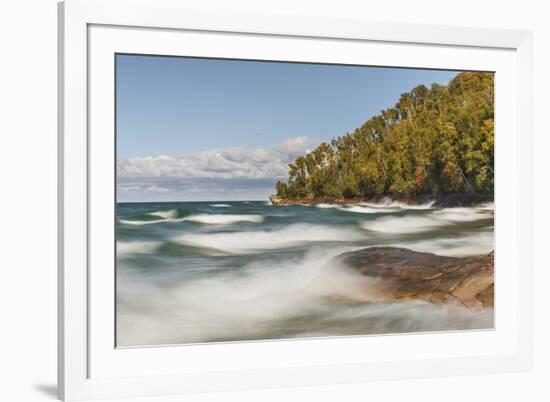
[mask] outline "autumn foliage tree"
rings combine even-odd
[[[429,88],[421,85],[402,95],[394,107],[382,111],[353,132],[335,138],[329,143],[322,143],[314,150],[297,158],[289,167],[288,183],[278,182],[276,188],[278,197],[287,198],[335,197],[341,198],[366,197],[382,194],[408,196],[419,194],[468,193],[492,193],[494,184],[494,82],[492,73],[464,72],[459,74],[445,86],[434,84]]]

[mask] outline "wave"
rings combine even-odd
[[[396,213],[405,210],[430,210],[435,202],[434,200],[428,203],[416,205],[411,205],[395,201],[388,198],[384,198],[378,203],[361,202],[361,203],[354,205],[343,206],[335,204],[329,204],[323,203],[315,205],[317,208],[326,209],[333,208],[348,212],[366,214],[389,213]]]
[[[340,209],[342,208],[341,206],[337,204],[332,204],[320,203],[315,205],[315,207],[322,209],[332,209],[332,208],[336,209]]]
[[[127,271],[121,271],[118,277],[118,312],[119,326],[118,340],[121,345],[136,345],[196,342],[224,339],[234,340],[272,333],[274,327],[282,328],[279,320],[290,319],[317,309],[326,297],[365,298],[365,288],[373,280],[354,271],[338,266],[327,266],[327,261],[349,248],[328,251],[319,248],[303,256],[282,260],[274,258],[257,260],[246,265],[236,272],[225,272],[199,278],[172,283],[169,289],[157,285],[146,278],[140,282]],[[301,320],[307,325],[308,320]]]
[[[158,216],[165,219],[171,218],[175,218],[179,215],[178,214],[177,210],[173,209],[172,210],[164,211],[159,211],[149,212],[148,215],[157,216]]]
[[[340,209],[343,211],[349,212],[369,214],[384,213],[392,213],[399,212],[399,209],[392,208],[388,208],[376,206],[377,207],[371,206],[363,206],[356,205],[348,207],[347,207]]]
[[[223,208],[231,207],[231,205],[227,204],[220,203],[218,204],[209,204],[210,207],[214,207]]]
[[[368,214],[385,213],[395,213],[404,210],[427,210],[431,209],[435,201],[424,204],[416,205],[410,205],[385,198],[379,203],[374,203],[362,202],[355,205],[343,206],[336,204],[329,204],[323,203],[315,205],[317,208],[326,209],[332,208],[348,212]]]
[[[391,198],[383,198],[380,202],[376,203],[363,202],[359,204],[362,205],[374,208],[386,207],[387,208],[395,208],[407,210],[426,210],[433,209],[433,205],[435,204],[435,201],[431,201],[423,204],[409,204],[389,199]]]
[[[190,279],[159,286],[147,276],[141,280],[123,269],[118,276],[117,339],[121,346],[172,344],[199,342],[286,338],[384,333],[394,333],[477,328],[493,328],[493,310],[472,311],[456,304],[436,305],[425,302],[399,302],[388,300],[381,281],[361,275],[355,271],[339,265],[332,257],[350,249],[342,247],[331,250],[316,248],[305,255],[281,260],[274,257],[256,260],[235,271],[225,271],[205,277]]]
[[[446,208],[432,212],[433,216],[434,216],[443,220],[454,222],[469,222],[484,219],[488,219],[493,217],[493,214],[488,210],[476,208],[458,207],[452,208]]]
[[[297,337],[319,337],[348,335],[416,333],[430,331],[448,331],[482,329],[489,329],[494,327],[494,309],[471,310],[465,307],[453,304],[436,304],[420,301],[408,301],[404,302],[393,302],[363,303],[353,306],[347,306],[342,309],[327,308],[321,305],[316,318],[322,323],[312,330],[307,331],[305,327],[303,332],[293,335]]]
[[[116,252],[118,257],[123,257],[127,256],[131,254],[150,254],[155,252],[161,244],[160,242],[150,241],[140,241],[122,242],[118,241],[116,247]]]
[[[483,210],[490,210],[494,211],[494,202],[488,202],[477,205],[479,206],[476,207]]]
[[[269,250],[295,247],[309,243],[320,242],[342,242],[362,240],[365,236],[349,228],[331,226],[304,224],[294,224],[282,229],[267,231],[248,231],[224,233],[194,234],[185,234],[172,240],[187,245],[206,248],[212,248],[231,253],[251,253],[263,250]]]
[[[198,223],[204,224],[219,225],[225,225],[242,222],[259,223],[263,221],[263,216],[259,215],[243,215],[221,214],[196,214],[183,218],[183,220]]]
[[[416,251],[433,253],[439,255],[454,257],[461,257],[476,256],[489,253],[495,249],[494,236],[494,231],[492,230],[475,233],[467,233],[461,236],[446,238],[427,239],[423,240],[396,243],[390,245],[394,246],[408,248]]]
[[[471,222],[484,219],[489,219],[493,217],[490,211],[473,208],[464,208],[458,207],[456,208],[447,208],[439,210],[435,210],[426,215],[394,217],[392,216],[379,218],[371,221],[365,221],[360,223],[360,227],[366,230],[394,234],[405,234],[425,232],[441,227],[456,223]]]
[[[435,201],[430,201],[430,202],[423,204],[419,204],[413,205],[401,203],[395,203],[397,204],[399,208],[403,209],[414,210],[428,210],[433,209],[433,205],[435,204]]]
[[[153,220],[137,220],[119,219],[119,222],[128,225],[146,225],[162,223],[174,223],[186,221],[204,224],[219,225],[227,225],[242,222],[259,223],[263,221],[263,216],[259,215],[242,215],[220,214],[196,214],[181,218],[172,217],[171,211],[166,211],[166,218]],[[155,214],[160,216],[159,213],[164,211],[158,211],[160,212]],[[151,216],[153,213],[149,213]]]
[[[174,223],[181,222],[185,220],[185,218],[164,218],[166,219],[148,220],[135,220],[119,219],[119,222],[124,224],[131,225],[145,225],[163,223],[168,223],[166,222]]]

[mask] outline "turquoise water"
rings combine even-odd
[[[141,203],[118,203],[117,208],[117,345],[127,346],[370,334],[487,328],[493,328],[493,310],[474,311],[451,305],[434,305],[422,302],[398,302],[382,298],[374,280],[359,275],[347,267],[338,266],[332,259],[343,252],[375,245],[392,245],[449,256],[479,255],[493,250],[493,205],[488,204],[467,208],[432,208],[431,204],[412,206],[391,202],[340,207],[329,205],[307,206],[273,206],[264,201],[236,202],[213,202]]]

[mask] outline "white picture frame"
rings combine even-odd
[[[65,400],[156,396],[181,393],[354,382],[375,380],[490,373],[530,370],[532,358],[531,323],[531,184],[531,33],[518,31],[346,20],[332,20],[280,15],[245,15],[219,11],[190,10],[179,0],[69,0],[59,4],[59,241],[58,396]],[[492,331],[234,343],[230,345],[204,345],[130,349],[114,348],[113,315],[114,297],[98,297],[112,292],[113,219],[96,219],[100,216],[113,216],[114,166],[113,115],[113,54],[123,52],[297,61],[320,61],[332,63],[489,70],[496,71],[496,207],[496,329]]]

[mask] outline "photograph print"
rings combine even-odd
[[[489,330],[494,328],[494,73],[486,72],[122,54],[116,54],[116,347],[131,347],[224,342],[415,333],[441,331]]]

